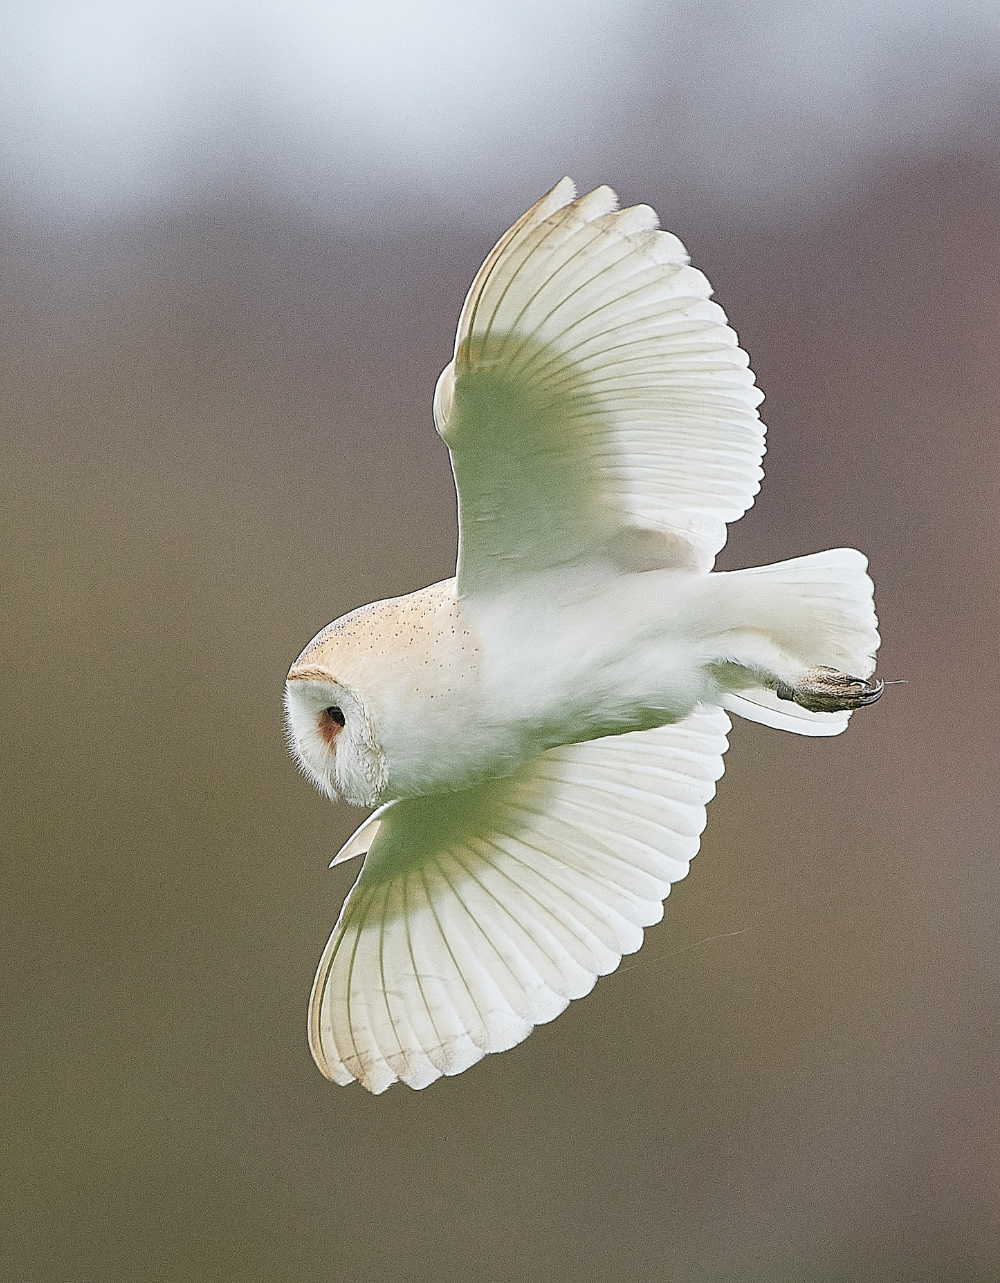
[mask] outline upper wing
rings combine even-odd
[[[487,1053],[508,1049],[592,988],[597,976],[615,970],[622,955],[640,948],[644,927],[658,921],[671,883],[685,876],[705,825],[705,808],[722,773],[729,719],[719,708],[700,707],[680,724],[550,750],[511,776],[453,794],[398,801],[380,811],[370,850],[320,962],[310,1003],[310,1046],[321,1072],[342,1085],[356,1079],[377,1094],[399,1079],[422,1088],[443,1074],[458,1074]]]
[[[618,212],[615,192],[604,186],[574,201],[574,185],[565,178],[501,238],[478,272],[460,315],[454,358],[441,375],[435,395],[435,426],[450,448],[459,497],[459,593],[488,590],[514,577],[605,550],[631,569],[670,565],[709,568],[726,535],[725,524],[746,512],[759,488],[765,432],[755,408],[762,399],[742,351],[704,276],[690,265],[682,242],[660,230],[655,211],[644,205]]]

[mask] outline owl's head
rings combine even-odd
[[[377,736],[371,715],[359,693],[336,678],[322,666],[296,663],[288,675],[285,691],[286,724],[290,751],[304,773],[318,789],[333,800],[341,797],[352,805],[377,806],[388,777],[386,758]]]

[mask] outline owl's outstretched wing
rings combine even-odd
[[[524,1040],[534,1025],[551,1020],[642,944],[644,927],[658,921],[671,883],[685,876],[705,825],[705,807],[722,772],[730,721],[719,708],[700,707],[679,724],[550,750],[509,776],[459,793],[399,801],[384,808],[366,835],[375,838],[318,967],[310,1005],[310,1044],[319,1069],[336,1083],[358,1082],[378,1094],[399,1079],[418,1089]]]
[[[762,395],[705,277],[690,265],[682,242],[658,228],[657,214],[646,205],[617,212],[617,196],[606,186],[574,200],[573,182],[564,178],[502,237],[475,278],[460,317],[454,358],[439,378],[434,407],[436,426],[451,452],[459,499],[460,538],[458,588],[460,595],[493,590],[515,577],[591,555],[609,555],[628,569],[680,566],[708,569],[726,539],[726,525],[750,508],[763,474],[764,430],[756,410]]]

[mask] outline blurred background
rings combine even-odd
[[[708,1283],[1000,1278],[996,751],[998,282],[1000,3],[528,0],[353,5],[302,0],[28,3],[7,11],[0,43],[3,456],[4,943],[8,975],[3,1277],[19,1281],[561,1280]],[[838,740],[810,741],[738,723],[700,855],[639,954],[523,1045],[419,1094],[399,1085],[379,1099],[323,1081],[305,1047],[305,1005],[315,965],[356,869],[325,867],[361,815],[323,801],[296,772],[283,747],[280,697],[287,665],[321,625],[357,605],[449,576],[455,552],[455,505],[446,452],[431,427],[430,400],[470,278],[497,235],[563,173],[655,206],[715,285],[767,394],[768,478],[755,508],[732,532],[723,569],[849,544],[869,553],[884,637],[880,674],[906,680]]]

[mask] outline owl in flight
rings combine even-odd
[[[564,178],[502,237],[478,271],[460,315],[454,357],[438,379],[434,423],[449,449],[458,493],[460,539],[456,578],[354,611],[326,627],[308,644],[287,674],[286,705],[289,742],[302,770],[325,795],[375,809],[333,861],[366,857],[320,962],[309,1007],[311,1053],[327,1078],[380,1093],[399,1079],[417,1089],[516,1044],[641,947],[644,927],[659,921],[671,883],[687,875],[723,765],[730,713],[801,735],[835,735],[883,690],[872,676],[879,639],[865,556],[844,548],[737,572],[712,573],[714,558],[759,489],[764,440],[754,376],[706,280],[648,205],[621,210],[606,185],[580,198]]]

